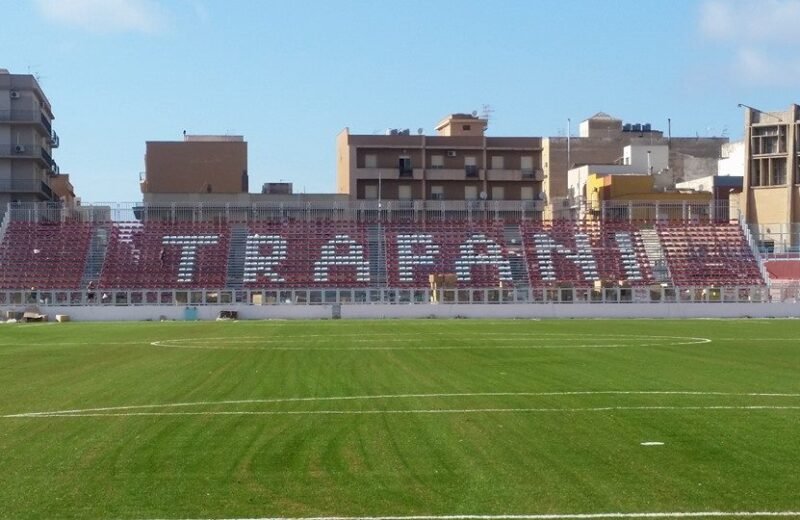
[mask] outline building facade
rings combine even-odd
[[[52,123],[54,118],[51,105],[35,77],[28,74],[12,74],[4,69],[0,69],[0,214],[4,211],[9,202],[28,202],[60,200],[53,188],[54,179],[59,175],[59,167],[52,157],[53,149],[59,147],[59,137],[53,129]]]
[[[486,137],[487,120],[468,114],[451,114],[436,126],[437,135],[413,135],[407,130],[393,130],[384,135],[367,135],[351,134],[346,127],[337,137],[337,193],[348,194],[351,199],[380,199],[450,201],[526,201],[532,206],[543,206],[542,191],[544,173],[541,167],[542,139],[537,137]]]
[[[627,124],[602,112],[582,122],[578,137],[494,137],[485,135],[488,121],[473,114],[451,114],[436,126],[436,135],[413,134],[407,130],[393,130],[384,135],[351,134],[346,127],[337,137],[337,191],[353,199],[426,200],[461,201],[479,200],[527,202],[548,218],[556,215],[569,204],[568,169],[587,164],[624,165],[626,161],[642,162],[641,171],[647,171],[672,187],[678,182],[715,173],[722,145],[728,142],[728,138],[672,138],[646,124]]]
[[[766,112],[745,106],[745,125],[744,152],[745,158],[744,191],[741,204],[746,221],[767,250],[800,249],[800,133],[798,129],[800,122],[800,106],[793,104],[786,111]]]
[[[168,194],[178,196],[189,194],[248,194],[249,181],[247,167],[247,144],[242,136],[206,136],[184,135],[184,141],[150,141],[146,142],[145,171],[140,177],[140,187],[146,203],[151,196]]]

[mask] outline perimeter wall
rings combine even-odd
[[[238,312],[238,319],[331,319],[338,315],[343,319],[424,318],[464,318],[487,319],[518,318],[538,319],[593,318],[780,318],[800,317],[800,303],[666,303],[644,304],[573,304],[473,304],[469,305],[447,304],[422,304],[408,305],[386,304],[358,305],[278,305],[263,306],[243,305],[186,307],[182,306],[48,306],[40,310],[48,316],[49,321],[54,321],[56,315],[67,315],[75,321],[215,320],[221,310]],[[25,311],[25,306],[0,306],[0,312],[5,316],[6,311]]]

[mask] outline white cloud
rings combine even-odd
[[[152,33],[161,30],[166,24],[166,15],[160,6],[152,0],[35,0],[35,4],[42,15],[51,22],[67,25],[94,32],[106,33],[111,32],[137,32]]]
[[[701,7],[700,30],[709,39],[726,42],[745,41],[749,42],[800,43],[800,0],[706,0]]]
[[[733,65],[734,73],[747,83],[760,86],[783,86],[790,87],[800,84],[800,59],[793,55],[788,56],[783,54],[767,53],[754,48],[745,47],[738,50]]]
[[[700,32],[704,38],[715,43],[724,51],[729,52],[728,62],[720,64],[729,71],[732,80],[745,84],[757,86],[800,86],[800,4],[800,0],[707,0],[701,5],[699,23]]]

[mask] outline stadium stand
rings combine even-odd
[[[98,285],[98,289],[179,287],[186,288],[225,287],[226,273],[229,233],[227,224],[207,223],[191,223],[149,222],[145,224],[134,222],[120,222],[110,225],[110,237]]]
[[[571,285],[587,287],[599,281],[624,282],[631,285],[644,285],[653,282],[651,271],[638,231],[633,225],[623,222],[580,224],[573,221],[563,220],[539,223],[526,223],[522,225],[525,250],[531,285],[549,285],[554,286]]]
[[[410,223],[388,224],[385,235],[389,284],[396,287],[424,287],[429,285],[429,275],[439,273],[455,273],[458,287],[496,287],[503,283],[510,286],[513,282],[508,250],[504,238],[504,224],[500,221],[457,221],[438,221],[418,224]]]
[[[247,288],[288,287],[366,287],[371,281],[365,225],[351,221],[311,220],[309,221],[257,222],[248,224],[247,247],[245,256],[243,286]]]
[[[592,287],[599,283],[635,287],[670,284],[677,287],[764,286],[759,263],[737,223],[660,222],[646,240],[658,242],[645,247],[644,231],[653,229],[653,223],[621,221],[581,222],[571,220],[521,221],[483,218],[422,221],[291,218],[186,222],[154,219],[145,221],[100,219],[90,222],[7,221],[0,248],[0,289],[81,289],[90,284],[100,290],[175,289],[264,289],[292,288],[325,289],[388,287],[400,289],[430,288],[430,275],[449,275],[453,288]],[[662,249],[669,270],[665,276],[654,277],[651,249]]]
[[[689,286],[759,285],[764,283],[756,260],[739,226],[731,223],[715,223],[699,224],[681,223],[658,224],[658,233],[667,258],[674,285]]]
[[[76,289],[80,287],[87,252],[93,226],[83,223],[10,222],[0,245],[0,288],[11,289]]]

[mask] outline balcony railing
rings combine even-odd
[[[47,129],[48,134],[52,135],[52,126],[48,118],[42,113],[40,113],[40,121],[43,126]]]
[[[36,179],[0,179],[0,192],[11,193],[32,193],[44,195],[47,199],[52,200],[53,196],[53,193],[49,185],[43,181]]]
[[[43,148],[41,148],[40,151],[41,156],[47,165],[52,175],[58,175],[60,172],[59,168],[57,164],[53,159],[51,155]]]
[[[465,173],[466,177],[471,178],[477,178],[479,175],[479,170],[478,166],[474,165],[468,165],[463,169],[465,169]]]
[[[0,110],[0,122],[13,122],[39,124],[44,129],[46,134],[52,137],[53,135],[52,125],[49,119],[40,110]]]

